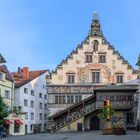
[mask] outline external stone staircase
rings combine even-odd
[[[90,105],[90,106],[85,107],[82,111],[79,112],[81,113],[75,114],[73,115],[68,117],[67,119],[60,123],[56,125],[52,126],[51,131],[54,132],[55,132],[64,127],[77,120],[81,118],[86,115],[87,115],[96,110],[96,101],[95,103]]]

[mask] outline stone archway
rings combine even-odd
[[[100,128],[100,121],[98,117],[97,116],[93,116],[90,120],[90,130],[99,130]]]

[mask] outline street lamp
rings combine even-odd
[[[140,131],[140,56],[139,54],[138,61],[136,64],[139,68],[138,80],[139,82],[139,90],[138,99],[138,103],[137,116],[137,131]]]

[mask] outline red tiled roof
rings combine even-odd
[[[0,67],[0,71],[6,74],[6,79],[13,82],[14,80],[12,76],[6,67],[1,65]]]
[[[18,88],[26,84],[34,79],[48,71],[49,70],[37,70],[35,71],[29,71],[29,77],[28,78],[24,77],[23,76],[21,72],[21,74],[15,73],[17,72],[12,73],[13,76],[15,80],[15,88]]]

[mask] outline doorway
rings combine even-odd
[[[97,116],[93,116],[90,121],[90,130],[99,130],[100,128],[100,121],[98,117]]]
[[[82,123],[77,123],[77,129],[78,131],[82,131]]]

